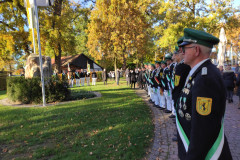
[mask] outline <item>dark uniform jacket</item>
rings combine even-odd
[[[80,78],[85,78],[85,72],[80,72]]]
[[[160,75],[161,70],[160,66],[157,70],[156,68],[156,73],[154,79],[154,80],[156,84],[155,88],[158,88],[160,86],[161,82],[160,78],[161,80],[161,73]]]
[[[182,88],[183,88],[187,77],[191,69],[191,67],[190,66],[183,63],[183,61],[181,61],[181,62],[177,64],[173,72],[174,76],[174,87],[172,91],[172,100],[173,98],[175,105],[176,103],[176,102],[181,92]]]
[[[223,82],[222,78],[218,69],[212,64],[210,60],[207,60],[193,73],[189,80],[184,87],[177,101],[176,116],[177,123],[178,125],[178,120],[189,141],[188,149],[187,153],[184,147],[183,142],[179,135],[182,132],[178,132],[178,152],[180,160],[204,160],[215,142],[220,132],[225,111],[226,99],[226,91]],[[222,151],[221,149],[219,160],[230,160],[232,159],[227,140],[225,136],[223,130],[223,137],[222,135],[224,141]]]
[[[79,72],[75,72],[75,77],[76,79],[80,79],[80,75]]]
[[[165,90],[169,90],[170,85],[169,87],[170,83],[170,71],[167,67],[163,69],[163,74],[161,78],[161,84],[163,89]]]
[[[136,72],[134,71],[130,73],[130,83],[136,83],[137,79],[136,76]]]
[[[92,72],[92,78],[97,78],[97,76],[96,72]]]
[[[156,85],[156,83],[154,79],[156,73],[156,69],[154,69],[150,74],[149,80],[150,78],[151,87],[155,87]]]

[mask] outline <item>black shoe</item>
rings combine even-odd
[[[178,142],[177,137],[173,137],[172,140],[172,141],[177,142],[177,140]]]
[[[155,104],[153,106],[158,108],[159,106]]]
[[[171,113],[171,111],[169,110],[165,110],[165,113]]]
[[[160,107],[159,106],[159,110],[164,110],[166,108]]]
[[[231,99],[231,103],[233,103],[233,99]]]
[[[168,117],[170,118],[175,118],[175,114],[174,116],[173,114]]]

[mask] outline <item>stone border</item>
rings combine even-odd
[[[6,106],[19,107],[44,107],[42,105],[38,104],[15,104],[11,102],[9,102],[8,98],[6,98],[1,100],[0,101],[0,105]],[[46,106],[44,106],[45,107],[57,105],[71,103],[71,102],[75,102],[83,100],[84,99],[82,99],[78,100],[66,101],[62,102],[50,103],[46,104]],[[87,98],[90,99],[94,99],[102,97],[101,93],[99,92],[92,92],[97,96],[92,98]]]
[[[153,116],[153,122],[155,127],[154,130],[154,134],[153,141],[151,145],[147,151],[147,155],[142,159],[147,160],[163,160],[167,159],[172,160],[177,160],[179,159],[177,155],[178,155],[177,142],[173,142],[172,139],[174,135],[175,132],[176,134],[176,127],[171,118],[169,118],[169,114],[167,114],[155,107],[154,107],[152,103],[148,102],[149,97],[147,97],[147,94],[145,90],[137,89],[136,90],[136,94],[141,97],[142,97],[143,101],[149,106],[152,112]]]

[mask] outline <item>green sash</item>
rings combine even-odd
[[[224,143],[224,124],[222,119],[222,123],[220,131],[218,136],[216,140],[205,158],[205,160],[217,160],[219,157],[222,151]],[[178,119],[177,114],[176,115],[176,123],[178,131],[179,134],[185,148],[186,152],[188,151],[189,143],[190,143],[188,138],[185,133]]]

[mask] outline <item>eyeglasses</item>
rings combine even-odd
[[[182,47],[182,52],[185,53],[185,50],[189,48],[193,48],[197,46],[193,46],[191,47]]]

